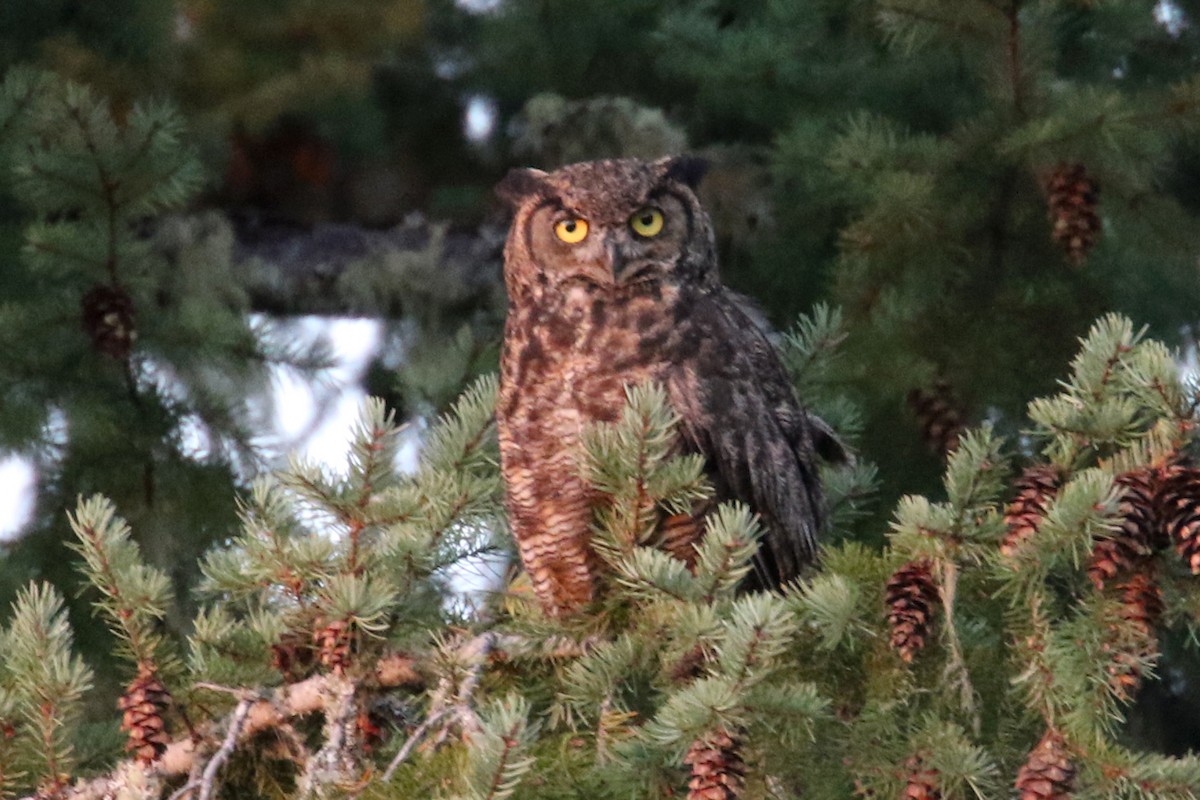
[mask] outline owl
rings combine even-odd
[[[720,283],[712,225],[694,192],[706,168],[703,161],[685,156],[649,161],[622,159],[573,164],[549,173],[534,169],[512,169],[496,190],[516,213],[505,246],[504,275],[508,301],[496,416],[510,525],[539,603],[550,616],[570,614],[594,599],[598,562],[589,543],[592,508],[598,498],[579,468],[581,431],[591,423],[616,421],[625,405],[625,387],[652,381],[664,387],[679,418],[682,449],[702,455],[718,500],[744,500],[759,516],[766,530],[746,583],[753,588],[779,586],[814,560],[824,513],[816,452],[837,450],[829,428],[799,404],[780,358],[747,302]],[[703,526],[676,524],[667,549],[686,560]]]

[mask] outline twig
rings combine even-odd
[[[217,692],[226,693],[232,695],[240,700],[245,698],[246,694],[246,690],[242,688],[234,687],[203,681],[194,683],[194,688],[199,689],[206,689]]]
[[[443,709],[431,715],[418,726],[408,738],[382,775],[382,781],[389,782],[396,770],[404,763],[421,740],[434,725],[450,714],[458,712],[458,706],[452,706]]]
[[[249,696],[243,696],[234,713],[221,746],[205,766],[200,783],[198,800],[210,800],[213,794],[216,776],[221,767],[228,759],[234,750],[243,727],[255,699]]]
[[[465,729],[476,731],[480,728],[478,718],[470,708],[470,702],[479,684],[484,666],[496,644],[496,633],[488,631],[472,639],[464,649],[463,654],[473,658],[474,662],[460,685],[458,697],[459,718]]]
[[[455,710],[460,724],[465,731],[476,732],[481,728],[477,717],[470,707],[470,701],[479,683],[484,666],[497,643],[498,635],[490,631],[474,637],[461,646],[455,654],[459,663],[466,664],[466,674],[454,687],[448,677],[443,677],[433,695],[430,710],[431,715],[438,714],[445,710]],[[436,744],[444,742],[449,728],[440,731]]]
[[[196,682],[194,688],[232,695],[238,699],[237,707],[226,719],[200,725],[187,736],[171,742],[161,757],[148,769],[137,766],[137,775],[158,780],[171,780],[187,775],[188,781],[170,796],[170,800],[212,800],[214,776],[240,742],[262,731],[282,728],[292,719],[313,713],[324,713],[327,719],[335,718],[343,732],[329,731],[325,740],[343,749],[352,738],[346,735],[355,695],[344,691],[343,679],[328,675],[314,675],[299,682],[272,689],[242,689],[209,682]],[[459,682],[446,681],[434,698],[431,718],[454,714],[466,730],[479,730],[479,721],[467,703],[476,691],[490,655],[499,646],[522,652],[538,652],[531,642],[515,636],[502,637],[490,632],[469,639],[459,647],[458,654],[463,665]],[[129,784],[124,772],[131,762],[119,763],[112,771],[61,789],[61,800],[102,800],[122,795]],[[578,643],[568,641],[553,653],[554,657],[572,657],[588,650],[592,643],[586,640]],[[224,741],[211,761],[204,763],[203,756],[220,735]],[[37,800],[32,794],[22,800]],[[205,780],[210,780],[205,794]]]
[[[946,622],[945,628],[950,654],[944,675],[958,686],[964,712],[970,717],[973,731],[978,737],[981,726],[981,720],[969,674],[962,651],[954,620],[954,609],[958,578],[958,567],[952,560],[946,559],[943,565],[941,585],[941,594]]]
[[[354,739],[346,734],[355,712],[358,685],[353,681],[338,678],[334,683],[332,678],[326,689],[335,698],[326,705],[325,741],[321,749],[308,759],[303,776],[300,780],[298,796],[302,798],[312,797],[318,791],[318,787],[342,781],[351,771],[353,760],[348,751]]]
[[[195,790],[198,784],[198,781],[189,781],[169,796],[168,800],[179,800],[187,794]]]

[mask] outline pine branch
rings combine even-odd
[[[526,754],[530,743],[537,733],[537,727],[528,725],[529,705],[524,698],[509,696],[492,703],[481,715],[480,729],[468,740],[468,791],[465,797],[475,800],[504,800],[512,796],[535,763],[535,759]]]
[[[19,729],[21,745],[32,747],[42,762],[38,789],[51,793],[61,792],[69,779],[73,761],[70,735],[79,713],[81,697],[92,687],[93,673],[77,655],[72,654],[73,638],[62,599],[56,590],[48,584],[35,583],[20,592],[12,605],[12,619],[2,639],[8,647],[3,671],[12,691],[11,700],[14,708],[28,724],[29,730]]]
[[[242,731],[254,702],[252,698],[246,697],[240,700],[230,719],[225,736],[218,749],[203,767],[199,784],[195,788],[199,789],[198,800],[211,800],[216,790],[216,778],[221,768],[232,754],[241,736]],[[180,792],[187,790],[191,785],[190,781]]]
[[[138,665],[166,666],[165,639],[153,629],[162,621],[172,601],[169,577],[144,563],[127,523],[116,515],[116,509],[107,498],[97,495],[87,500],[80,499],[74,516],[67,516],[79,540],[72,548],[84,557],[86,577],[105,597],[94,605],[107,617],[107,624],[128,649],[127,655]]]

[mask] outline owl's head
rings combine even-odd
[[[497,193],[515,209],[515,216],[506,247],[505,278],[510,296],[540,295],[582,285],[609,294],[636,292],[651,285],[716,285],[718,278],[711,224],[694,191],[705,171],[705,161],[683,156],[650,161],[623,159],[575,163],[549,173],[534,169],[513,169],[497,187]]]

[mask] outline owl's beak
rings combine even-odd
[[[605,241],[605,258],[614,284],[621,286],[628,285],[643,280],[647,277],[646,273],[653,265],[644,259],[630,257],[623,249],[620,241],[611,237]]]
[[[594,259],[583,265],[576,277],[600,287],[610,288],[629,285],[646,279],[648,270],[653,269],[654,265],[641,258],[630,258],[618,237],[610,235],[593,245]]]
[[[603,244],[604,256],[604,261],[610,276],[613,283],[620,283],[621,273],[625,263],[625,259],[621,251],[619,244],[611,234],[605,237]]]

